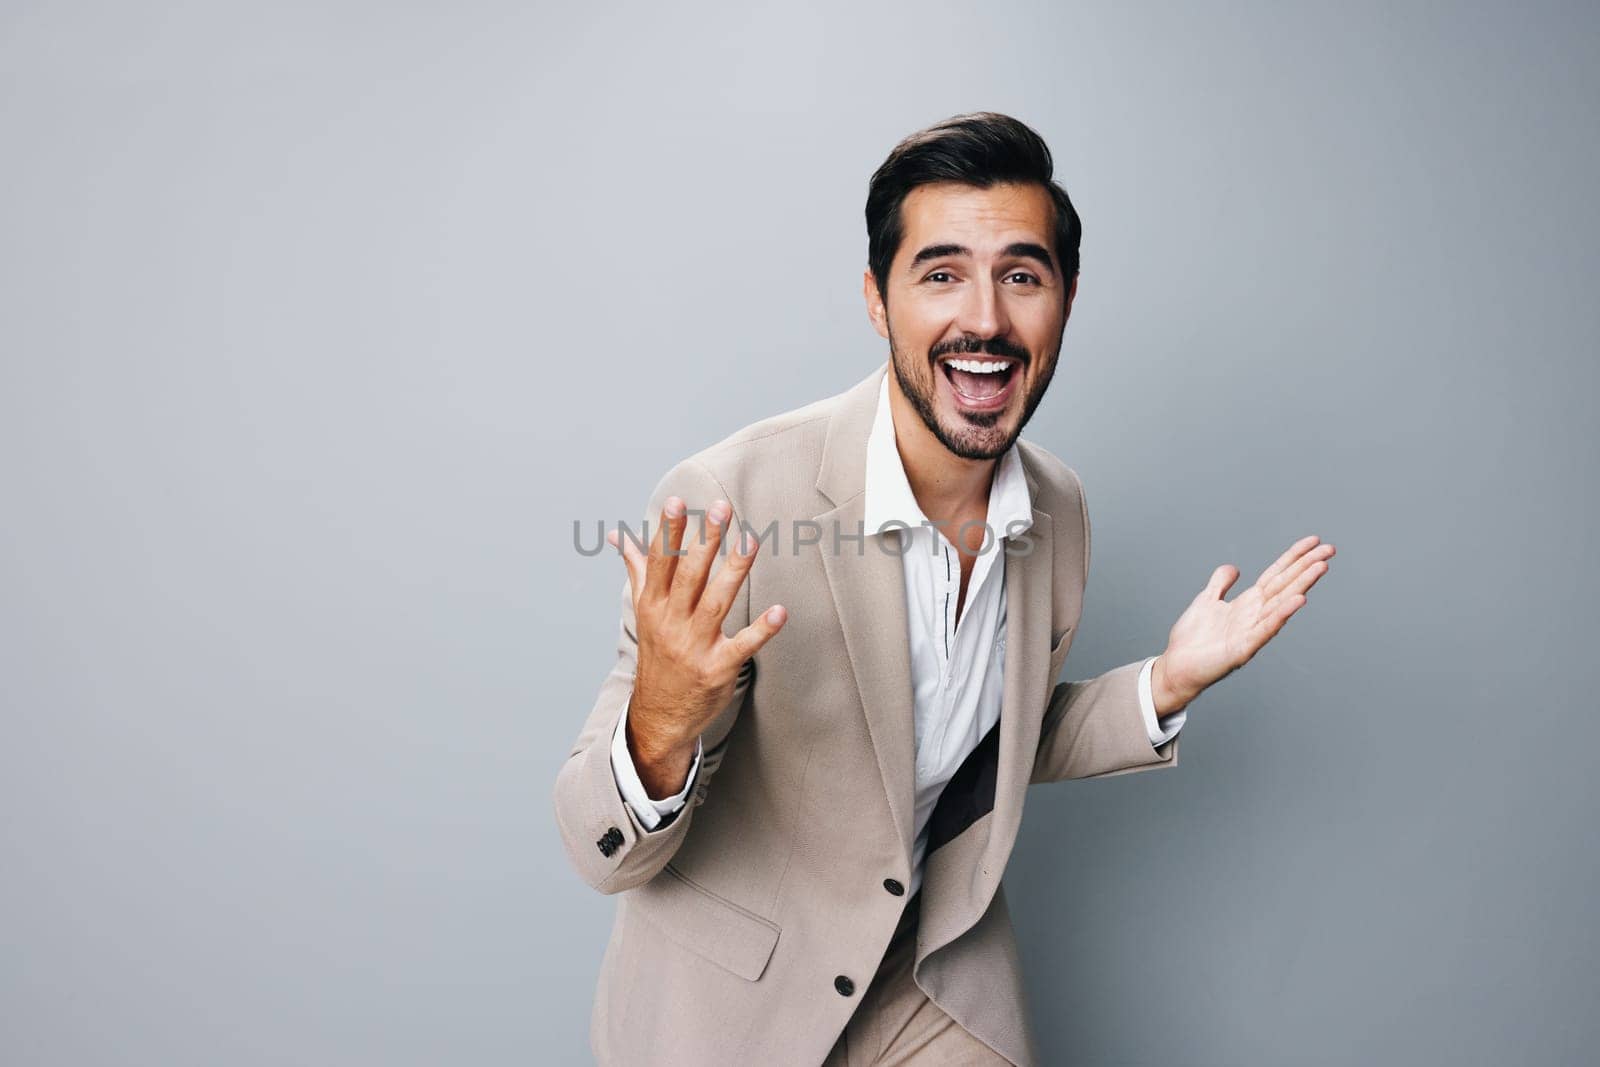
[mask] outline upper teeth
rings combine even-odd
[[[961,359],[951,359],[947,361],[949,365],[956,369],[971,373],[994,373],[1005,369],[1009,364],[1004,361],[985,361]]]

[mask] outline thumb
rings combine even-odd
[[[1238,569],[1231,564],[1223,564],[1214,570],[1204,590],[1202,595],[1213,600],[1221,600],[1239,577],[1240,573]]]
[[[732,660],[741,664],[755,654],[782,628],[788,617],[787,608],[781,605],[773,605],[731,638],[724,643]]]

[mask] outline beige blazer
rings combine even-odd
[[[778,541],[765,540],[724,628],[731,636],[773,602],[788,606],[787,625],[744,667],[733,699],[704,735],[702,764],[689,802],[669,825],[649,834],[620,797],[608,758],[612,733],[631,691],[637,649],[631,595],[624,580],[618,655],[555,783],[554,811],[570,862],[588,885],[619,898],[590,1024],[593,1051],[604,1064],[819,1064],[832,1048],[878,967],[907,899],[886,882],[908,884],[914,797],[913,709],[902,562],[873,543],[850,540],[862,522],[866,443],[885,366],[841,394],[755,423],[674,466],[658,484],[645,510],[653,529],[668,494],[703,509],[720,496],[759,533],[778,522]],[[1016,1064],[1037,1062],[1002,882],[1030,783],[1108,776],[1175,765],[1179,738],[1152,748],[1135,691],[1142,658],[1086,681],[1055,684],[1080,618],[1091,540],[1082,487],[1076,473],[1039,446],[1019,442],[1033,505],[1032,552],[1007,556],[1008,639],[1001,720],[950,781],[931,819],[914,968],[918,986],[963,1026]],[[795,519],[820,523],[822,543],[796,548]]]

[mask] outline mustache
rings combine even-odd
[[[996,337],[987,339],[975,338],[959,338],[939,343],[929,350],[930,362],[948,354],[976,355],[981,353],[1018,359],[1025,367],[1031,362],[1031,357],[1026,349],[1003,338]]]

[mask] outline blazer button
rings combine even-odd
[[[897,880],[892,878],[884,879],[883,886],[890,894],[898,897],[903,895],[905,891],[905,887]]]
[[[855,987],[853,982],[848,976],[840,975],[835,978],[834,985],[839,994],[847,997],[853,994]]]

